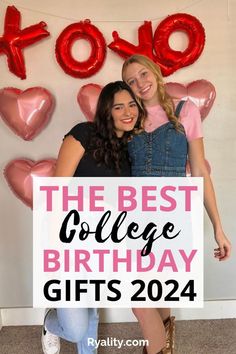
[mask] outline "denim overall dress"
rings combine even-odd
[[[186,136],[184,132],[180,132],[176,130],[171,122],[167,122],[150,133],[144,131],[139,134],[134,136],[128,144],[128,150],[131,162],[131,170],[132,176],[145,177],[153,176],[160,177],[181,177],[186,176],[186,164],[187,160],[188,144]],[[177,118],[185,101],[180,101],[176,108],[175,114]]]

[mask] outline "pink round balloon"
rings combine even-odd
[[[78,93],[77,98],[77,100],[81,109],[88,121],[93,121],[96,110],[97,103],[99,95],[102,89],[102,86],[95,84],[92,83],[82,86]]]
[[[56,165],[56,159],[45,159],[37,162],[27,159],[16,159],[9,162],[5,168],[4,175],[7,181],[9,186],[15,195],[28,206],[32,208],[33,204],[33,177],[52,177],[54,173]]]
[[[11,130],[25,140],[31,140],[40,133],[50,120],[55,104],[53,97],[49,91],[41,87],[34,87],[23,91],[16,88],[4,88],[0,90],[0,115],[5,123],[9,126]]]
[[[172,97],[174,101],[178,101],[182,99],[189,99],[193,101],[196,105],[199,108],[202,120],[206,118],[214,102],[216,96],[216,92],[213,84],[206,80],[199,80],[189,83],[188,85],[184,85],[179,83],[172,82],[166,83],[166,89],[168,94]]]

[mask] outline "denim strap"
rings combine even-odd
[[[185,102],[185,100],[180,100],[182,101],[179,101],[176,107],[175,111],[175,115],[178,119],[181,110]]]

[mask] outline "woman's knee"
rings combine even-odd
[[[63,332],[65,336],[68,340],[72,342],[77,343],[82,340],[82,339],[86,334],[88,330],[89,321],[88,316],[88,309],[82,308],[80,309],[58,309],[58,319]]]
[[[147,320],[149,319],[157,316],[157,309],[155,308],[132,308],[133,313],[139,322],[149,321]]]
[[[144,318],[147,318],[149,310],[148,308],[132,308],[132,311],[135,316],[138,320],[140,320]]]
[[[81,324],[74,325],[74,324],[70,326],[70,327],[66,329],[66,338],[70,341],[74,343],[78,343],[79,342],[85,337],[87,332],[88,332],[88,325],[79,323]]]

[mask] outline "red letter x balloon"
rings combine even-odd
[[[5,20],[4,33],[2,37],[0,37],[0,54],[6,54],[8,59],[8,66],[10,71],[14,74],[22,79],[26,79],[26,75],[24,59],[22,52],[22,49],[45,37],[49,35],[49,31],[43,30],[47,23],[41,22],[38,24],[30,26],[22,30],[20,28],[20,24],[21,16],[19,11],[13,6],[8,6],[6,11]]]

